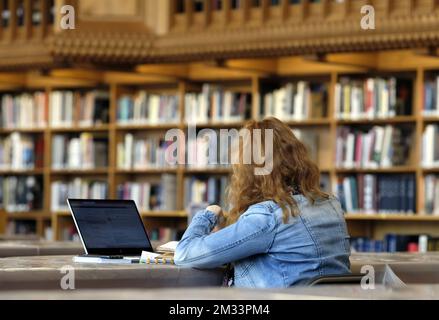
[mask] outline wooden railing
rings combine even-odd
[[[67,0],[0,0],[0,41],[7,41],[11,42],[37,39],[41,39],[51,35],[56,29],[56,22],[59,21],[60,9],[62,5],[69,4],[76,5],[78,0],[69,1]]]
[[[170,31],[183,31],[189,29],[200,29],[211,26],[219,27],[254,26],[266,24],[274,25],[288,23],[300,23],[306,21],[315,21],[324,19],[328,21],[338,21],[346,19],[356,19],[360,17],[361,7],[365,5],[371,5],[375,8],[377,16],[383,17],[409,15],[416,13],[430,13],[439,7],[438,1],[433,0],[308,0],[170,0]]]
[[[439,0],[124,0],[124,7],[120,7],[118,0],[109,1],[83,0],[0,0],[0,68],[13,66],[34,65],[35,56],[46,64],[56,60],[73,60],[131,64],[150,62],[177,62],[204,59],[209,60],[242,57],[321,54],[334,52],[367,51],[416,47],[439,48]],[[77,15],[75,32],[65,32],[60,28],[61,6],[68,3],[75,7]],[[372,5],[375,10],[376,30],[365,30],[360,26],[361,8],[366,5]],[[40,41],[50,38],[54,41]],[[121,8],[127,9],[121,13]]]

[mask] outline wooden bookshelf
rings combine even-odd
[[[95,127],[81,127],[61,128],[51,128],[50,131],[55,134],[60,133],[68,133],[87,132],[92,132],[90,133],[96,132],[100,132],[104,133],[108,131],[110,126],[106,125],[99,125]]]
[[[51,215],[44,211],[39,212],[39,211],[35,212],[24,212],[8,213],[7,215],[8,219],[15,220],[23,220],[30,219],[30,220],[34,219],[38,220],[39,219],[46,219],[50,220],[51,219]]]
[[[162,217],[173,218],[187,218],[187,212],[183,210],[179,211],[154,211],[142,212],[140,213],[142,217],[147,218],[158,217],[158,218]]]
[[[98,168],[96,169],[52,169],[51,172],[52,175],[75,175],[79,176],[86,175],[105,175],[107,174],[109,169],[105,168]]]
[[[0,170],[0,175],[18,176],[23,175],[40,175],[44,174],[44,169],[31,169],[27,170]]]
[[[266,81],[278,81],[280,76],[283,81],[301,79],[305,80],[319,78],[325,79],[328,85],[327,117],[287,122],[290,128],[318,132],[320,143],[318,163],[322,173],[328,176],[332,188],[340,176],[360,174],[413,174],[416,178],[416,215],[370,214],[355,213],[345,215],[352,234],[380,235],[381,224],[388,226],[389,230],[404,232],[412,231],[410,223],[419,228],[419,232],[432,232],[439,236],[439,217],[423,215],[424,182],[425,174],[439,174],[439,168],[421,168],[421,144],[423,131],[426,124],[439,122],[439,117],[424,117],[422,113],[424,74],[432,70],[439,70],[439,58],[435,59],[435,65],[414,54],[410,57],[415,61],[409,65],[394,62],[390,65],[385,64],[393,53],[383,52],[382,56],[375,56],[377,69],[381,68],[388,74],[397,73],[401,71],[410,72],[414,78],[412,115],[381,119],[353,120],[340,120],[335,117],[334,89],[340,77],[353,74],[368,77],[370,70],[370,61],[366,54],[358,54],[358,59],[352,59],[356,54],[346,55],[341,54],[337,62],[316,62],[298,57],[273,58],[270,72],[252,72],[248,69],[257,65],[254,60],[247,64],[248,68],[244,70],[231,66],[213,67],[209,65],[187,63],[180,65],[185,68],[177,68],[173,65],[139,66],[132,72],[99,71],[95,81],[79,79],[75,79],[76,72],[64,73],[62,78],[53,75],[39,78],[29,82],[28,87],[17,86],[16,91],[38,88],[49,93],[56,89],[82,89],[107,88],[110,94],[109,124],[87,127],[28,129],[0,129],[0,133],[5,135],[15,132],[44,135],[45,142],[51,142],[54,134],[63,134],[87,132],[107,137],[109,142],[108,153],[109,167],[86,170],[53,170],[51,160],[51,143],[45,143],[45,151],[44,168],[32,170],[20,171],[0,170],[0,176],[31,175],[42,176],[44,185],[44,205],[41,211],[28,213],[10,213],[0,212],[0,233],[5,230],[7,222],[13,220],[36,220],[39,235],[44,236],[44,226],[51,225],[56,239],[60,236],[62,227],[72,223],[69,212],[52,212],[50,208],[51,182],[74,177],[98,177],[108,183],[109,191],[108,198],[116,198],[118,184],[134,178],[152,179],[168,173],[176,176],[177,199],[177,208],[173,211],[141,212],[141,216],[147,225],[165,225],[185,227],[187,215],[184,206],[184,178],[192,176],[222,176],[231,174],[231,168],[195,168],[180,166],[173,168],[121,169],[117,167],[117,141],[126,133],[150,134],[176,128],[187,130],[187,125],[184,120],[184,98],[186,93],[199,91],[202,83],[218,84],[237,91],[251,94],[252,100],[250,119],[260,119],[260,105]],[[414,140],[408,165],[385,168],[368,169],[364,168],[337,168],[335,161],[335,144],[337,136],[337,130],[340,126],[361,127],[387,124],[398,126],[408,126],[413,130]],[[121,124],[117,122],[117,111],[118,99],[122,94],[142,90],[158,93],[176,93],[179,97],[180,121],[176,124]],[[197,128],[240,128],[244,121],[229,123],[219,123],[199,124]],[[340,63],[341,59],[346,59],[346,63]]]
[[[337,120],[337,124],[340,125],[377,125],[396,124],[394,125],[403,124],[415,124],[417,119],[416,117],[412,116],[395,116],[397,117],[389,118],[377,118],[369,119],[347,120]]]
[[[352,168],[348,169],[344,168],[337,168],[335,169],[336,173],[340,174],[359,173],[365,174],[368,173],[373,174],[394,173],[416,173],[417,169],[416,167],[404,166],[394,166],[396,167],[382,168],[378,168],[374,169],[370,168]]]

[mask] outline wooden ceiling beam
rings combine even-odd
[[[230,60],[226,60],[223,67],[230,69],[247,72],[259,72],[271,74],[276,74],[278,65],[277,59],[234,59]]]
[[[378,64],[378,52],[370,52],[368,53],[346,53],[330,54],[324,55],[323,62],[328,63],[335,66],[339,66],[358,67],[363,68],[376,69]]]
[[[336,63],[330,63],[326,62],[314,61],[298,56],[294,57],[279,58],[278,62],[278,69],[277,74],[282,76],[295,75],[306,75],[313,74],[317,75],[324,74],[328,74],[332,72],[347,73],[360,73],[367,72],[369,68],[355,66],[343,65]]]
[[[439,68],[439,53],[437,49],[432,50],[420,48],[420,49],[409,50],[389,51],[384,51],[379,53],[379,59],[378,68],[382,70],[414,70],[420,67],[427,68]]]
[[[137,66],[135,70],[139,73],[150,75],[162,76],[166,76],[186,78],[189,72],[189,68],[188,64],[152,64],[148,65],[141,65]]]
[[[70,88],[91,88],[95,87],[99,82],[93,81],[80,79],[66,78],[55,77],[42,75],[32,74],[27,75],[26,87],[31,88],[40,89],[49,87],[57,89]]]
[[[26,83],[26,74],[24,73],[0,73],[0,85],[4,86],[5,87],[17,87],[24,86]]]
[[[103,79],[103,72],[98,70],[75,69],[55,69],[50,71],[50,76],[57,78],[75,79],[80,80],[92,81],[101,82]]]
[[[130,72],[125,72],[111,71],[104,73],[104,82],[109,83],[132,84],[146,84],[150,83],[163,84],[170,84],[178,82],[178,78],[172,76],[156,75],[145,74]]]
[[[265,72],[250,70],[242,70],[228,67],[226,64],[218,64],[215,62],[206,62],[204,63],[195,63],[191,64],[188,76],[191,80],[205,81],[216,80],[241,80],[250,79],[255,76],[268,76],[269,74]]]

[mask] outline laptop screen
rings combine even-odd
[[[140,255],[143,250],[148,251],[152,251],[152,247],[146,232],[134,201],[128,200],[77,200],[69,199],[68,201],[79,233],[88,254],[123,255]]]

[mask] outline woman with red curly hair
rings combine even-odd
[[[350,270],[349,256],[350,252],[349,237],[340,203],[337,199],[321,191],[319,185],[320,174],[317,165],[310,160],[306,148],[294,135],[290,128],[278,119],[270,118],[259,122],[250,120],[243,128],[249,134],[236,146],[240,161],[233,165],[233,172],[228,192],[229,213],[225,213],[220,207],[213,205],[200,212],[195,216],[176,249],[175,258],[176,265],[204,268],[213,268],[232,263],[234,267],[234,286],[262,288],[275,287],[281,288],[296,285],[305,285],[318,276],[348,274]],[[246,147],[259,145],[254,140],[258,140],[266,161],[271,161],[271,170],[262,175],[255,172],[263,165],[245,161],[244,151]],[[272,138],[272,146],[266,145],[265,135],[269,133]],[[262,139],[255,139],[254,132],[262,135]]]

